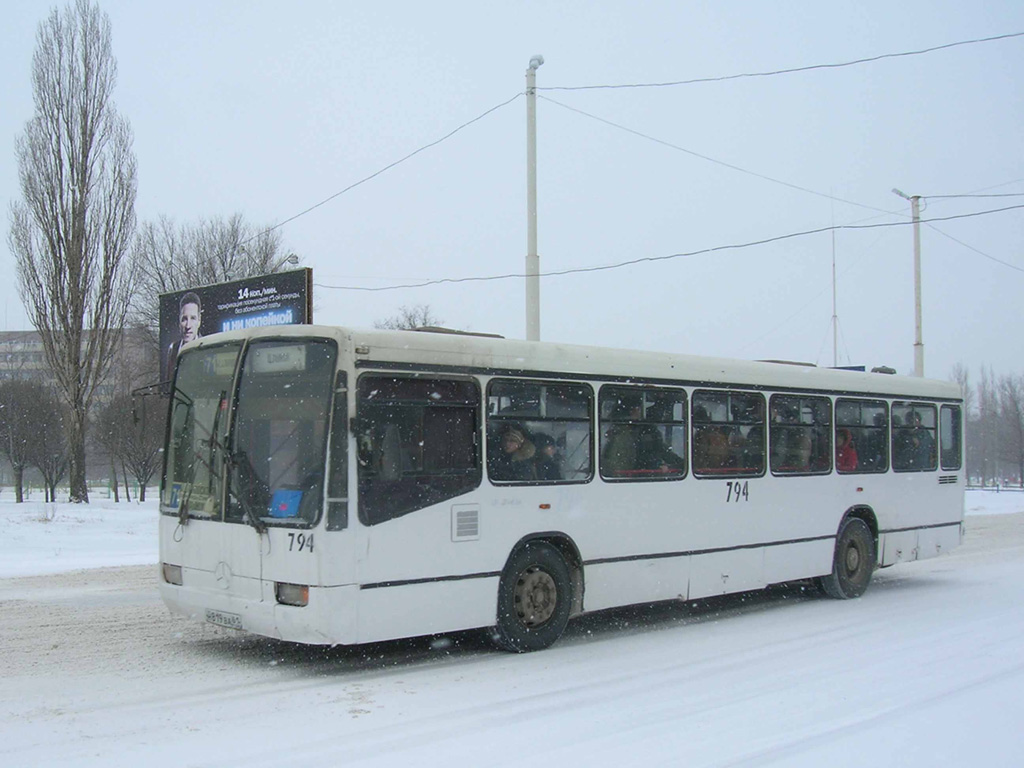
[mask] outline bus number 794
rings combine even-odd
[[[731,481],[727,483],[727,502],[733,501],[738,502],[742,499],[744,501],[749,501],[749,485],[748,481]]]
[[[307,551],[313,553],[313,534],[295,533],[291,532],[288,534],[289,540],[289,551],[296,551],[300,552]]]

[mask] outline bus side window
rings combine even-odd
[[[359,517],[367,525],[374,525],[456,497],[477,488],[481,480],[480,452],[477,438],[480,400],[480,390],[475,380],[437,378],[433,379],[398,375],[364,374],[357,383],[356,439],[358,447]]]
[[[773,474],[799,474],[826,473],[832,470],[831,436],[831,401],[824,397],[773,395],[770,401],[770,466]]]
[[[679,389],[609,386],[600,388],[600,469],[602,478],[616,480],[658,480],[683,478],[686,473],[686,391]]]
[[[874,473],[885,472],[888,468],[888,412],[886,402],[878,400],[859,400],[839,398],[835,404],[836,468],[839,473]]]
[[[494,483],[548,483],[589,481],[593,475],[591,415],[593,408],[593,390],[586,384],[493,379],[488,386],[487,451],[488,476]]]
[[[941,468],[946,471],[960,470],[962,463],[962,439],[961,410],[960,406],[942,405],[940,412],[940,440]]]
[[[699,477],[742,476],[756,476],[765,473],[765,401],[763,396],[756,393],[696,390],[691,398],[693,435],[693,473]]]
[[[336,376],[329,465],[327,530],[332,531],[342,530],[348,527],[348,447],[349,427],[348,423],[347,376],[345,372],[339,371]]]
[[[924,471],[936,469],[936,406],[920,403],[892,403],[892,452],[893,470],[898,471]]]

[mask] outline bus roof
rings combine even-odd
[[[534,342],[468,334],[345,328],[336,326],[297,325],[277,326],[205,336],[197,344],[244,338],[325,336],[335,338],[360,367],[420,370],[426,367],[451,372],[585,378],[671,384],[729,386],[752,389],[822,391],[894,398],[963,399],[957,383],[906,376],[824,368],[780,362],[749,361],[671,353],[629,350],[545,342]]]

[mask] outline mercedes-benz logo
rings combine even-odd
[[[219,562],[215,570],[215,576],[217,584],[223,589],[227,589],[230,587],[232,578],[232,572],[230,566],[224,562]]]

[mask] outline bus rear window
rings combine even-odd
[[[940,447],[941,459],[941,469],[946,470],[960,470],[962,463],[962,441],[961,410],[960,406],[942,405],[940,412],[940,427],[941,443]]]

